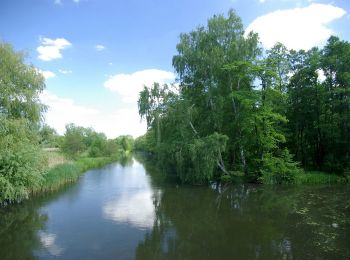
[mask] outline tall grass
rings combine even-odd
[[[344,177],[338,175],[321,172],[315,171],[306,171],[303,173],[297,174],[295,177],[295,183],[298,184],[339,184],[348,182],[348,180]]]
[[[46,172],[43,176],[44,179],[42,183],[39,187],[32,191],[32,193],[36,193],[52,191],[58,190],[62,186],[68,183],[76,182],[81,175],[81,174],[90,169],[97,168],[112,162],[118,158],[110,157],[99,157],[97,158],[81,158],[76,161],[72,162],[68,162],[63,164],[57,165]]]
[[[44,153],[45,152],[47,159],[48,168],[50,169],[55,167],[55,166],[69,162],[69,160],[58,150],[53,150],[43,149]]]

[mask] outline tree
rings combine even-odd
[[[46,124],[44,124],[40,127],[39,131],[40,139],[39,143],[43,146],[50,147],[57,147],[58,145],[58,135],[55,129],[51,127]]]
[[[65,131],[62,147],[62,149],[65,153],[74,158],[75,157],[80,153],[84,151],[87,147],[84,139],[85,139],[86,135],[86,131],[87,130],[82,127],[77,126],[71,123],[71,124],[66,125],[66,133]]]
[[[39,123],[42,118],[42,113],[45,108],[40,102],[39,95],[45,87],[45,83],[43,77],[34,66],[25,64],[24,61],[24,57],[23,53],[15,52],[10,44],[4,43],[0,43],[0,56],[1,60],[0,65],[0,73],[1,77],[0,84],[1,93],[0,98],[0,114],[6,118],[11,119],[26,119],[33,123]]]
[[[42,179],[41,175],[45,164],[39,145],[38,127],[41,121],[44,107],[39,100],[39,95],[45,87],[44,79],[32,65],[28,65],[24,63],[24,54],[14,51],[10,44],[4,43],[0,43],[0,144],[0,203],[7,203],[17,201],[27,197],[31,191],[38,187]]]

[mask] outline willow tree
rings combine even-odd
[[[41,171],[44,164],[40,151],[39,144],[39,136],[38,131],[41,120],[44,107],[39,100],[39,95],[43,90],[45,86],[43,76],[31,65],[25,64],[23,54],[19,52],[15,52],[9,43],[0,43],[0,149],[0,203],[12,202],[27,197],[30,191],[38,186],[41,180]]]

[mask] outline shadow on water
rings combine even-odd
[[[136,259],[226,259],[230,258],[243,259],[350,259],[350,205],[348,201],[350,191],[348,186],[302,186],[298,187],[249,185],[239,184],[230,186],[194,187],[169,185],[163,186],[161,194],[154,202],[156,216],[152,230],[146,234],[144,240],[138,246],[136,252]],[[156,170],[144,164],[146,169],[152,178],[152,182],[161,185],[160,176],[165,176]]]
[[[58,198],[63,194],[69,191],[74,195],[78,192],[78,184],[68,184],[63,187],[59,191],[36,196],[35,198],[28,200],[16,205],[0,208],[0,259],[4,260],[7,259],[36,259],[33,255],[33,251],[40,248],[44,242],[44,244],[49,241],[44,241],[43,233],[38,233],[38,230],[45,230],[45,226],[48,219],[48,216],[44,213],[40,211],[40,208]]]

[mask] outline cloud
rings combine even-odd
[[[161,83],[159,84],[170,83],[176,79],[174,73],[166,71],[155,69],[148,69],[146,70],[138,71],[131,74],[117,74],[109,78],[104,84],[106,88],[118,94],[122,97],[122,101],[126,103],[135,103],[138,99],[139,92],[142,91],[144,85],[149,86],[156,82]]]
[[[101,51],[105,49],[105,46],[104,46],[100,44],[99,44],[95,46],[95,48],[97,51]]]
[[[55,0],[54,3],[54,4],[61,5],[62,3],[62,1],[60,0]]]
[[[259,0],[260,3],[265,3],[265,0]]]
[[[110,139],[121,135],[129,134],[135,137],[142,135],[146,132],[146,126],[145,122],[140,122],[140,118],[136,106],[131,108],[127,107],[113,111],[104,111],[89,107],[77,104],[74,100],[67,98],[63,98],[46,91],[44,91],[40,96],[40,100],[49,107],[47,112],[45,114],[46,123],[57,130],[59,134],[63,134],[65,131],[65,125],[69,123],[74,123],[77,125],[85,127],[93,127],[96,131],[105,133]]]
[[[56,77],[56,74],[51,71],[47,70],[44,71],[44,70],[37,69],[38,72],[41,73],[46,80],[50,78],[52,78]]]
[[[41,38],[40,41],[41,45],[36,49],[39,54],[38,58],[44,61],[50,61],[50,60],[62,58],[61,50],[65,49],[70,46],[72,45],[69,41],[63,38],[49,39],[51,38]]]
[[[296,50],[303,49],[309,49],[315,46],[324,44],[331,34],[335,33],[329,28],[326,25],[332,21],[340,18],[347,13],[344,9],[328,4],[312,4],[307,7],[284,10],[278,10],[256,18],[246,29],[246,34],[253,31],[258,33],[261,41],[265,48],[271,48],[278,41],[284,44],[287,48]]]
[[[58,71],[62,74],[71,74],[72,72],[72,70],[67,70],[59,69]]]

